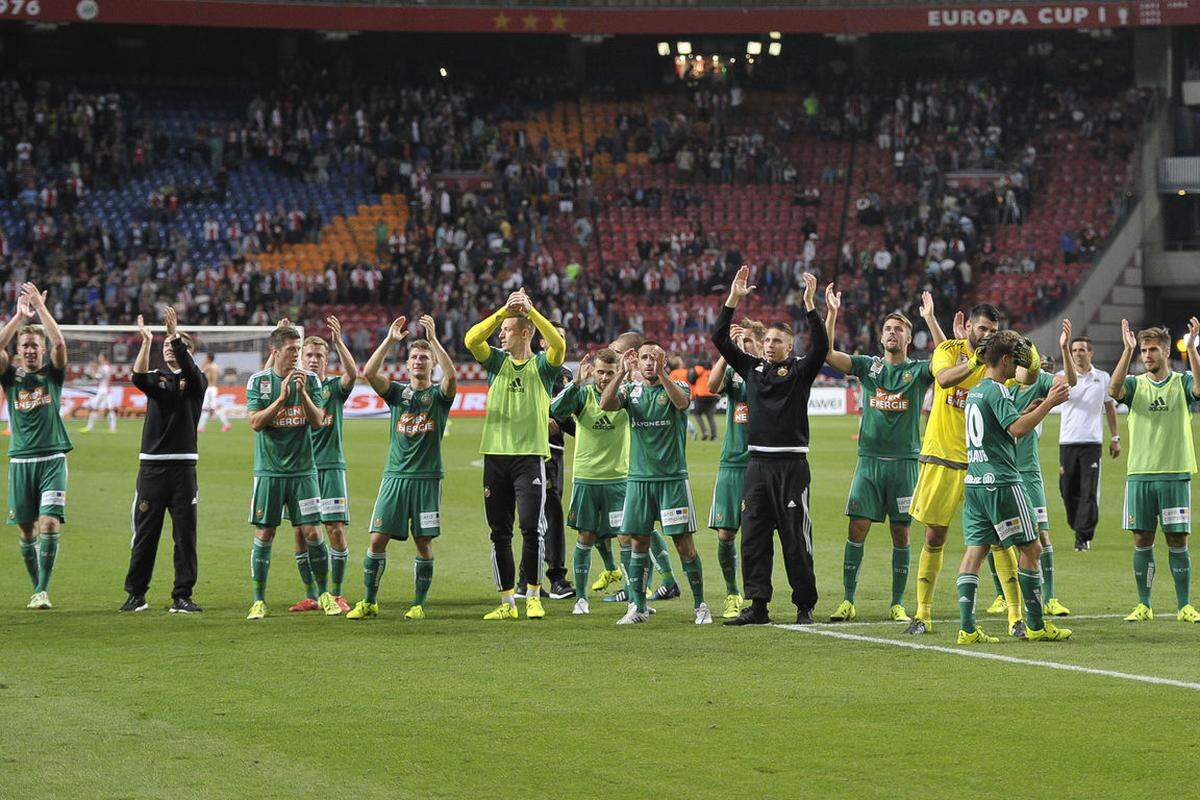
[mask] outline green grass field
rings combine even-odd
[[[1120,527],[1123,461],[1105,465],[1101,528],[1091,553],[1075,554],[1055,488],[1057,428],[1052,418],[1042,444],[1057,551],[1058,595],[1078,617],[1071,642],[1034,645],[1007,639],[985,651],[1021,660],[986,660],[886,644],[903,638],[893,622],[835,629],[883,641],[847,640],[781,628],[695,627],[687,598],[662,604],[650,625],[617,629],[618,605],[593,602],[591,617],[572,617],[570,601],[551,602],[542,622],[483,623],[479,617],[494,605],[476,451],[480,422],[456,419],[445,443],[447,474],[435,579],[424,623],[401,619],[411,596],[411,543],[392,543],[378,620],[362,622],[285,612],[301,591],[285,533],[277,544],[267,597],[274,615],[259,624],[242,619],[250,602],[248,501],[251,440],[246,423],[201,437],[200,581],[195,596],[208,612],[194,617],[169,616],[170,536],[165,536],[148,612],[120,616],[140,423],[124,420],[119,434],[74,435],[68,515],[51,593],[54,611],[26,611],[29,588],[12,530],[0,561],[0,709],[9,730],[0,760],[0,798],[271,798],[590,797],[1121,798],[1195,796],[1195,769],[1187,767],[1200,696],[1200,627],[1177,623],[1164,542],[1159,543],[1156,605],[1162,619],[1135,627],[1112,617],[1134,606],[1129,540]],[[844,499],[854,462],[854,418],[816,418],[813,425],[813,508],[822,619],[840,599]],[[387,447],[385,423],[355,420],[346,426],[353,519],[348,597],[360,598],[364,530]],[[879,620],[886,609],[890,556],[889,536],[878,526],[868,541],[858,599],[860,622]],[[688,443],[700,519],[706,518],[719,445]],[[962,538],[952,530],[934,613],[943,620],[955,617],[954,579]],[[712,533],[699,533],[710,603],[719,608],[723,590]],[[1045,667],[1027,659],[1185,682],[1191,687]],[[952,649],[956,618],[916,643]],[[786,590],[777,593],[777,618],[791,622]],[[918,547],[914,547],[908,602],[911,611]],[[980,588],[981,605],[992,598],[986,576]]]

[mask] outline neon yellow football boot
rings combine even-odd
[[[843,600],[830,616],[828,621],[835,622],[852,621],[857,618],[857,613],[854,604],[847,600]]]
[[[248,620],[260,620],[264,618],[268,615],[268,611],[265,601],[255,601],[252,605],[246,618]]]
[[[1025,640],[1030,642],[1043,641],[1051,642],[1058,641],[1063,641],[1071,637],[1072,633],[1070,629],[1057,627],[1047,619],[1042,630],[1027,630]]]
[[[404,618],[408,620],[422,620],[426,618],[426,615],[422,606],[420,605],[414,605],[405,613]]]
[[[518,619],[519,615],[515,605],[503,601],[496,609],[484,615],[483,620],[501,620]]]
[[[1003,594],[997,596],[991,605],[986,609],[986,613],[990,615],[997,615],[1007,613],[1007,604]]]
[[[956,645],[987,644],[999,643],[998,637],[988,635],[982,629],[977,627],[975,631],[970,633],[960,629],[956,641]]]
[[[1200,612],[1193,605],[1189,604],[1181,608],[1178,612],[1176,617],[1178,621],[1193,623],[1200,623]]]
[[[906,609],[901,604],[893,604],[889,609],[889,620],[899,622],[911,622],[911,618],[907,613]]]
[[[379,612],[379,605],[376,603],[370,603],[365,600],[360,600],[351,611],[346,614],[346,618],[352,620],[359,620],[377,617]]]
[[[318,599],[318,603],[326,616],[336,616],[341,615],[342,611],[332,594],[325,592]]]
[[[730,594],[725,597],[724,606],[722,617],[726,619],[736,618],[740,612],[742,607],[743,601],[739,595],[734,594]]]
[[[591,585],[590,590],[594,593],[602,594],[607,592],[612,586],[619,586],[624,584],[624,579],[620,569],[602,570],[599,575],[598,579]]]
[[[528,596],[525,601],[526,611],[526,618],[531,619],[540,619],[545,617],[545,611],[540,596]]]
[[[1131,622],[1153,621],[1153,612],[1151,608],[1145,604],[1139,603],[1130,614],[1125,617],[1123,621]]]
[[[1056,598],[1050,598],[1044,603],[1043,610],[1044,614],[1057,617],[1064,617],[1070,615],[1071,611]]]

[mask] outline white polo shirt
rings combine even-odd
[[[1068,400],[1059,407],[1061,415],[1060,444],[1102,444],[1104,434],[1103,421],[1105,403],[1115,403],[1108,395],[1110,376],[1107,372],[1094,367],[1089,372],[1078,374],[1076,385],[1070,389]]]

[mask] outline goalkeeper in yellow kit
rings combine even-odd
[[[935,378],[932,407],[919,455],[919,472],[910,512],[912,517],[926,526],[925,542],[920,555],[917,576],[917,610],[905,632],[914,635],[932,632],[932,604],[937,578],[943,562],[943,548],[950,523],[962,508],[967,463],[964,410],[967,395],[984,377],[983,357],[976,349],[981,341],[999,328],[1000,313],[994,305],[979,304],[972,307],[964,320],[961,313],[955,318],[955,339],[944,341],[935,350],[929,367]],[[1022,637],[1024,633],[1017,578],[1017,561],[1012,549],[993,548],[996,571],[1001,581],[1008,608],[1010,634]],[[1041,361],[1034,349],[1029,362],[1017,370],[1017,381],[1026,385],[1034,379]]]

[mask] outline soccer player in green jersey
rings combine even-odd
[[[1058,617],[1069,616],[1070,610],[1058,600],[1055,587],[1054,554],[1050,533],[1048,511],[1040,462],[1039,445],[1041,430],[1041,424],[1016,441],[1016,459],[1022,482],[1038,529],[1042,550],[1040,559],[1045,599],[1043,603],[1043,613]],[[1024,414],[1036,407],[1036,403],[1044,399],[1054,384],[1054,376],[1048,368],[1048,361],[1044,360],[1033,384],[1023,385],[1014,380],[1007,384],[1018,413]],[[1063,376],[1069,388],[1076,386],[1077,378],[1074,362],[1070,355],[1071,323],[1064,318],[1060,338],[1060,352],[1064,365]],[[988,614],[1006,613],[1007,605],[994,562],[992,568],[997,597],[987,610]],[[989,552],[988,560],[993,562],[994,554]]]
[[[297,369],[301,347],[301,336],[293,326],[279,326],[270,335],[271,367],[251,375],[246,388],[247,408],[250,426],[255,432],[254,478],[249,521],[256,530],[251,557],[251,572],[254,601],[246,619],[257,620],[266,617],[265,588],[270,565],[271,548],[277,528],[285,513],[293,527],[306,539],[309,563],[319,592],[318,603],[327,616],[340,615],[341,610],[327,589],[329,558],[328,547],[315,525],[320,521],[320,497],[310,429],[321,428],[326,414],[313,400],[320,392],[316,374]]]
[[[369,547],[363,562],[366,595],[347,615],[348,620],[368,619],[379,615],[377,595],[387,562],[386,548],[391,539],[406,540],[411,530],[416,551],[414,566],[414,599],[404,619],[419,620],[427,618],[424,608],[434,573],[433,539],[440,535],[441,483],[444,473],[440,446],[456,391],[456,367],[437,339],[435,321],[427,314],[419,319],[427,338],[411,342],[407,358],[408,383],[391,381],[379,374],[389,352],[407,336],[406,317],[397,318],[364,367],[364,377],[390,408],[390,441],[387,460],[371,519]],[[435,360],[443,375],[436,385],[432,380]]]
[[[578,615],[590,614],[587,595],[592,551],[598,541],[611,539],[621,532],[629,459],[629,420],[626,410],[604,411],[600,406],[601,393],[616,379],[620,358],[615,351],[605,347],[592,356],[585,356],[580,362],[574,378],[553,401],[550,412],[556,416],[572,415],[576,419],[572,490],[566,524],[578,532],[573,564],[577,597],[572,613]],[[586,383],[594,375],[594,385]]]
[[[1000,640],[976,627],[975,606],[980,568],[994,543],[1018,549],[1018,580],[1027,616],[1025,641],[1060,641],[1070,637],[1071,630],[1056,627],[1043,616],[1040,537],[1018,469],[1015,441],[1032,432],[1055,406],[1065,402],[1070,392],[1065,380],[1056,380],[1043,400],[1023,415],[1018,413],[1006,383],[1016,377],[1017,366],[1030,369],[1034,357],[1028,344],[1017,332],[1005,330],[991,335],[979,344],[985,369],[983,378],[967,395],[965,410],[965,433],[968,468],[964,479],[963,534],[966,547],[956,582],[958,593],[961,624],[957,644],[995,643]]]
[[[856,591],[867,537],[872,523],[888,521],[893,542],[891,596],[888,619],[900,622],[911,622],[903,604],[910,563],[910,507],[918,475],[918,459],[921,447],[920,412],[925,395],[934,380],[929,361],[909,359],[908,351],[913,335],[913,323],[899,311],[885,316],[880,333],[883,356],[850,355],[835,349],[837,319],[842,295],[830,284],[826,290],[826,330],[831,346],[824,360],[833,368],[858,379],[861,389],[861,409],[857,461],[844,513],[849,519],[843,562],[844,599],[830,616],[832,622],[856,620]],[[931,293],[922,294],[921,315],[932,333],[934,347],[946,339],[936,319]]]
[[[550,321],[536,311],[523,289],[510,295],[505,306],[471,328],[464,339],[470,353],[487,371],[489,385],[480,452],[484,455],[483,492],[492,548],[493,574],[502,603],[483,617],[487,620],[518,619],[515,596],[516,568],[512,551],[514,514],[522,535],[521,572],[529,579],[525,599],[527,619],[540,619],[546,615],[540,597],[540,575],[544,551],[542,531],[547,474],[545,461],[549,458],[549,416],[552,388],[565,357],[565,341]],[[547,350],[534,355],[530,346],[535,329],[547,341]],[[501,348],[492,347],[487,340],[499,329]]]
[[[738,565],[736,536],[741,524],[741,504],[746,468],[749,458],[747,425],[748,411],[745,394],[745,382],[737,373],[730,370],[724,358],[720,356],[708,375],[708,388],[713,394],[725,396],[727,403],[726,420],[721,453],[710,509],[709,527],[716,530],[718,538],[718,560],[726,585],[727,592],[722,616],[726,619],[737,618],[743,604],[737,581]],[[740,349],[752,356],[761,357],[763,339],[766,329],[762,323],[745,318],[740,326],[731,326],[731,339]]]
[[[647,341],[636,351],[630,350],[623,354],[618,375],[601,393],[600,408],[611,413],[623,409],[628,412],[631,431],[630,466],[622,515],[621,532],[634,538],[627,591],[632,601],[627,613],[617,624],[645,623],[649,615],[645,591],[652,531],[657,520],[665,535],[673,539],[693,593],[696,624],[711,624],[713,618],[704,600],[701,562],[693,538],[696,522],[686,463],[687,409],[691,401],[688,384],[670,380],[666,365],[666,352],[657,342]],[[635,383],[628,379],[638,371],[643,382]]]
[[[317,376],[319,390],[312,400],[324,414],[323,424],[311,433],[320,494],[319,515],[325,531],[329,552],[329,591],[338,607],[345,613],[351,609],[343,595],[342,588],[349,554],[345,528],[349,521],[345,458],[343,451],[343,408],[357,379],[357,366],[351,353],[344,343],[340,323],[336,317],[328,316],[326,321],[343,370],[340,376],[328,376],[329,343],[317,336],[309,336],[303,341],[301,361],[305,369]],[[307,594],[304,599],[289,608],[290,613],[320,610],[317,599],[319,595],[308,557],[306,540],[296,530],[295,541],[295,557]]]
[[[45,295],[31,283],[22,284],[16,312],[0,332],[0,386],[4,388],[12,434],[9,449],[8,524],[18,525],[21,554],[34,589],[27,608],[51,609],[48,591],[59,548],[60,529],[65,522],[67,479],[66,453],[74,449],[60,415],[61,395],[67,362],[67,348],[59,327],[45,305]],[[6,350],[15,337],[17,342],[15,359]],[[42,325],[28,323],[35,315]],[[49,340],[49,364],[44,363]]]
[[[1186,342],[1190,373],[1172,372],[1170,365],[1170,336],[1166,328],[1150,328],[1133,335],[1127,320],[1122,320],[1123,352],[1111,377],[1109,391],[1114,400],[1128,404],[1129,450],[1123,515],[1124,527],[1133,534],[1133,568],[1139,603],[1125,619],[1128,623],[1153,620],[1151,592],[1155,569],[1154,545],[1156,529],[1160,524],[1168,544],[1170,569],[1175,585],[1179,621],[1200,623],[1200,613],[1190,602],[1190,478],[1197,471],[1189,405],[1200,396],[1200,352],[1196,349],[1200,333],[1200,321],[1192,317]],[[1136,348],[1147,371],[1140,376],[1128,376],[1128,369]]]

